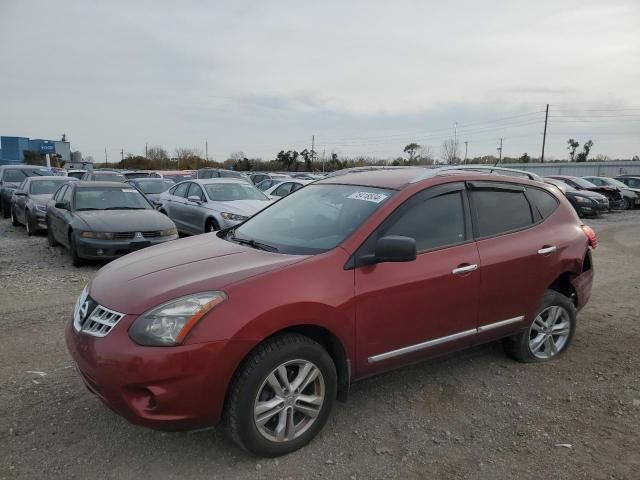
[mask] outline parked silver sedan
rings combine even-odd
[[[215,231],[231,227],[244,221],[270,204],[272,200],[254,186],[243,179],[221,178],[196,179],[179,183],[159,196],[157,209],[168,216],[174,222],[181,233],[190,234],[196,234]]]

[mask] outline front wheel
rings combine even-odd
[[[558,292],[551,290],[547,290],[529,328],[512,337],[505,340],[506,351],[517,360],[527,363],[548,361],[564,353],[570,345],[574,335],[576,326],[576,309],[570,299]]]
[[[325,424],[335,402],[337,389],[337,376],[335,366],[327,351],[318,343],[305,336],[297,334],[283,334],[272,338],[258,346],[242,366],[233,381],[225,408],[224,421],[230,436],[242,448],[258,456],[273,457],[289,453],[304,446],[316,436]]]
[[[54,247],[58,245],[58,243],[56,239],[55,238],[51,224],[48,220],[47,223],[47,240],[48,244],[50,247]]]
[[[215,219],[211,218],[207,220],[205,227],[205,233],[215,232],[216,231],[220,230],[218,223]]]
[[[25,225],[28,236],[32,236],[36,234],[37,233],[37,229],[34,225],[32,216],[30,215],[28,211],[25,214]]]
[[[84,262],[78,255],[77,247],[74,234],[70,232],[69,237],[69,253],[71,257],[73,265],[77,267],[83,266]]]

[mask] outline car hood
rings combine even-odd
[[[90,296],[100,304],[108,308],[127,314],[140,314],[160,304],[185,295],[207,291],[224,290],[229,285],[256,275],[263,274],[303,260],[308,257],[279,254],[262,251],[223,240],[217,237],[215,233],[210,233],[173,241],[147,248],[120,258],[103,267],[93,278],[90,288]]]
[[[130,232],[162,230],[172,228],[175,226],[169,218],[162,214],[154,210],[98,210],[94,211],[78,211],[73,213],[85,222],[92,231],[105,232]]]
[[[272,203],[271,201],[263,200],[237,200],[233,201],[218,202],[214,201],[207,202],[209,206],[217,211],[223,212],[227,212],[244,216],[251,217]]]
[[[566,192],[575,195],[583,196],[588,198],[597,199],[606,199],[607,197],[601,194],[594,191],[586,190],[581,190],[579,191],[570,191]]]

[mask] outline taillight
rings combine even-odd
[[[597,247],[597,236],[595,232],[591,227],[584,225],[580,226],[587,237],[591,248],[594,249]]]

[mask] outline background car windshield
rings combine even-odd
[[[255,188],[252,184],[246,183],[214,183],[214,184],[203,185],[211,201],[224,201],[247,200],[268,200],[268,197],[259,190]]]
[[[377,188],[346,185],[310,185],[286,197],[250,219],[235,230],[234,235],[239,238],[254,240],[277,248],[280,253],[297,254],[316,254],[335,248],[350,234],[355,230],[377,209],[391,197],[393,191]]]
[[[44,176],[49,174],[46,169],[39,170],[17,169],[7,169],[4,174],[3,180],[7,182],[16,183],[21,182],[27,177],[40,176]]]
[[[615,179],[607,179],[604,181],[610,185],[616,186],[620,188],[626,189],[629,188],[628,185],[624,184],[624,183],[619,181]]]
[[[106,181],[123,182],[127,179],[121,174],[107,173],[96,173],[95,175],[95,179],[99,181]]]
[[[107,188],[85,188],[77,189],[75,195],[75,210],[99,210],[122,209],[151,209],[150,205],[140,192],[132,187],[128,188],[109,187]]]
[[[173,181],[167,180],[155,180],[153,181],[138,181],[137,185],[142,192],[146,194],[158,194],[162,193],[168,189],[175,184]]]
[[[37,181],[31,181],[30,193],[35,195],[46,194],[52,194],[59,188],[61,184],[66,182],[66,179],[58,181],[54,180],[43,180],[45,179]]]
[[[546,182],[555,186],[564,193],[564,192],[571,191],[575,191],[576,189],[569,185],[561,181],[554,179],[545,179],[545,183]]]
[[[571,180],[582,188],[586,188],[587,189],[591,188],[596,187],[596,185],[584,179],[575,177],[577,178],[571,178]]]

